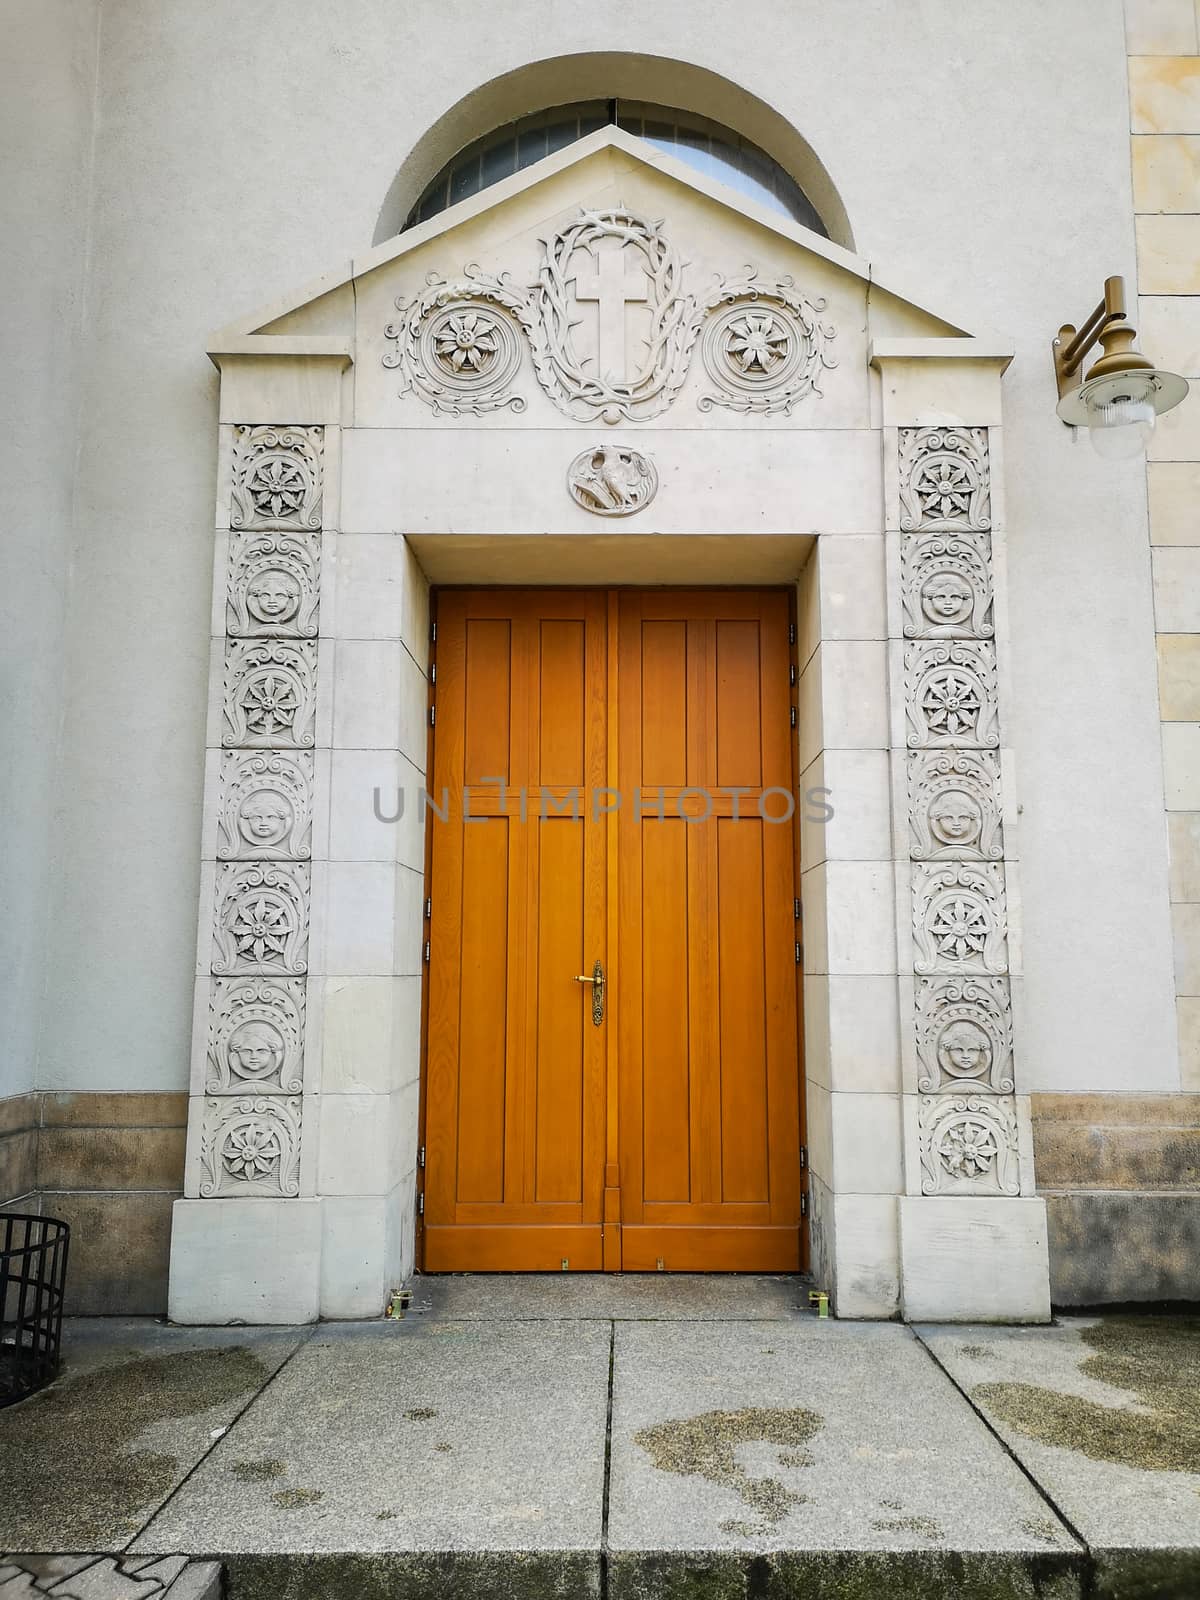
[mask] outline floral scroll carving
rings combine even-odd
[[[948,859],[998,861],[1003,856],[999,755],[982,750],[939,750],[912,752],[908,755],[910,854],[915,861]]]
[[[707,316],[701,348],[702,359],[716,392],[701,395],[697,406],[704,412],[717,405],[736,411],[786,415],[800,398],[819,391],[817,380],[823,370],[837,365],[828,349],[836,331],[821,319],[827,303],[824,299],[811,300],[798,291],[791,277],[759,282],[757,273],[749,267],[742,278],[729,283],[720,278],[717,289],[704,304]]]
[[[991,638],[994,634],[993,605],[988,536],[934,532],[905,538],[902,551],[904,633],[909,638]]]
[[[817,390],[819,373],[834,364],[828,349],[835,329],[821,318],[825,302],[807,298],[790,279],[760,280],[752,267],[732,283],[721,279],[702,305],[685,286],[685,265],[661,223],[622,206],[581,210],[576,218],[544,239],[536,280],[523,286],[508,274],[492,275],[469,263],[457,280],[430,274],[420,295],[395,301],[399,316],[385,327],[384,365],[400,371],[400,394],[415,393],[438,414],[478,414],[504,407],[523,410],[526,400],[512,388],[520,373],[522,333],[539,387],[560,413],[580,422],[644,421],[660,415],[676,400],[688,376],[702,328],[704,362],[714,388],[697,401],[703,411],[717,404],[739,412],[788,413],[797,400]],[[639,313],[636,337],[625,326],[627,306]]]
[[[916,951],[915,970],[921,974],[937,972],[1000,973],[1007,969],[1006,909],[1002,867],[950,862],[937,865],[918,865],[913,867],[913,928]]]
[[[260,978],[235,980],[215,979],[210,1001],[208,1053],[205,1088],[208,1094],[255,1093],[271,1092],[293,1094],[301,1093],[305,1002],[303,982]]]
[[[318,630],[317,614],[319,599],[319,536],[290,534],[279,529],[231,534],[226,631],[231,637],[315,637]]]
[[[201,1196],[240,1195],[293,1197],[299,1194],[301,1100],[295,1097],[248,1095],[239,1098],[223,1097],[205,1101],[201,1145]]]
[[[234,529],[275,528],[319,529],[322,518],[324,429],[319,427],[258,426],[237,426],[234,434],[230,524]]]
[[[230,642],[226,649],[224,688],[224,729],[221,742],[227,746],[272,747],[311,747],[315,742],[316,681],[316,644],[268,640]]]
[[[310,754],[275,751],[230,751],[223,754],[221,766],[221,805],[217,859],[301,860],[311,855],[313,758]]]
[[[913,644],[904,652],[909,746],[913,748],[996,747],[999,742],[996,659],[993,644],[953,640]]]
[[[425,290],[411,301],[399,298],[395,304],[402,315],[385,329],[385,337],[395,346],[383,356],[383,365],[401,370],[401,394],[413,389],[438,415],[482,414],[507,407],[518,413],[526,408],[526,400],[510,388],[521,366],[521,349],[514,318],[527,316],[527,295],[507,277],[488,276],[471,263],[463,280],[454,283],[430,273]]]
[[[306,865],[287,863],[226,864],[217,868],[212,972],[222,975],[249,973],[301,974],[307,969],[309,869]]]
[[[903,532],[980,532],[991,528],[990,474],[986,428],[901,428],[899,437],[900,525]]]
[[[923,1195],[955,1193],[1013,1196],[1020,1194],[1018,1134],[1014,1104],[1008,1098],[963,1094],[921,1097],[918,1112]]]
[[[918,1089],[923,1093],[951,1090],[1003,1094],[1014,1092],[1012,1060],[1012,1020],[1007,978],[972,977],[928,977],[918,979],[916,991],[916,1038],[919,1067]]]

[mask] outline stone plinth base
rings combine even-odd
[[[321,1201],[316,1199],[255,1199],[179,1199],[173,1208],[168,1315],[172,1322],[187,1324],[301,1324],[317,1320],[320,1311]]]
[[[1045,1203],[1039,1198],[904,1197],[899,1200],[902,1313],[906,1321],[1044,1323],[1050,1320],[1049,1276]]]

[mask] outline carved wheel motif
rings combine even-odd
[[[955,640],[930,642],[908,647],[905,658],[910,748],[965,746],[994,747],[999,743],[994,646],[989,643]]]
[[[401,394],[413,389],[440,415],[482,414],[499,409],[525,410],[526,400],[510,391],[521,366],[521,349],[513,318],[526,310],[526,293],[507,278],[483,274],[472,264],[463,282],[449,282],[430,273],[425,290],[412,300],[396,299],[400,319],[388,325],[384,333],[396,348],[384,354],[383,365],[401,370]]]
[[[258,972],[300,973],[306,970],[308,871],[307,866],[264,863],[220,868],[213,971],[217,973]]]
[[[1020,1192],[1016,1118],[1011,1100],[952,1094],[938,1097],[922,1097],[919,1108],[922,1178],[923,1194],[958,1193],[1015,1195]]]
[[[921,703],[927,725],[932,733],[950,742],[973,737],[982,705],[982,696],[979,685],[969,676],[951,666],[932,675],[925,683]]]
[[[295,1197],[299,1192],[300,1099],[262,1096],[206,1102],[201,1148],[202,1181],[199,1189],[202,1197],[224,1194],[251,1194]]]
[[[990,528],[990,489],[986,429],[925,428],[900,430],[900,489],[902,505],[901,528],[905,533],[936,529],[978,531]]]
[[[250,640],[231,643],[227,648],[225,680],[225,728],[221,742],[227,746],[250,745],[312,746],[315,738],[315,644],[274,640]]]
[[[723,279],[704,307],[709,312],[701,348],[704,365],[718,392],[701,395],[697,406],[706,411],[717,405],[744,412],[788,413],[795,402],[809,393],[819,393],[816,380],[821,370],[835,365],[826,348],[835,331],[819,321],[825,300],[810,301],[796,291],[791,278],[760,282],[750,268],[743,278],[728,284]]]
[[[243,426],[235,430],[230,524],[234,529],[265,526],[318,528],[321,521],[323,434],[322,428],[287,428],[272,426]]]
[[[949,863],[931,866],[919,865],[913,867],[914,935],[917,947],[916,971],[923,974],[936,971],[1001,972],[1006,964],[1006,927],[1002,871],[998,866]]]

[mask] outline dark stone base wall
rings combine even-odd
[[[1035,1095],[1032,1099],[1035,1169],[1039,1191],[1047,1203],[1052,1303],[1064,1309],[1112,1304],[1200,1300],[1200,1095]]]
[[[85,1093],[61,1095],[37,1092],[0,1101],[0,1207],[57,1216],[72,1226],[65,1310],[73,1315],[160,1314],[166,1310],[171,1208],[182,1191],[187,1105],[186,1094]]]

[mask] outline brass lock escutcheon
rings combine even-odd
[[[576,976],[575,982],[592,984],[592,1018],[594,1025],[600,1026],[604,1018],[604,1000],[605,980],[604,971],[601,961],[597,958],[590,976],[582,975]]]

